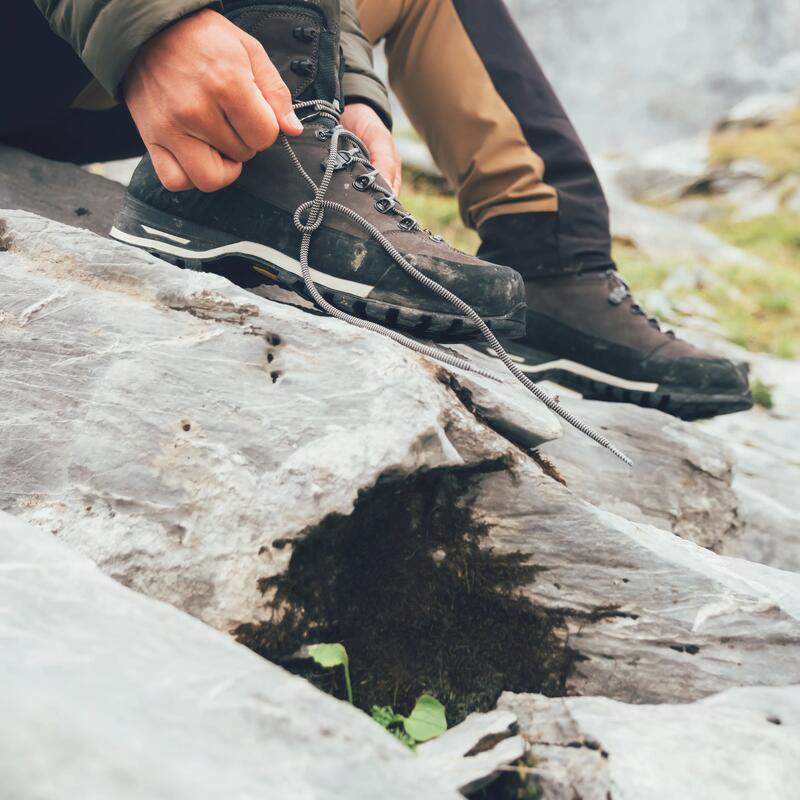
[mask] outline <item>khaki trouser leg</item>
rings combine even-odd
[[[504,214],[558,210],[558,195],[553,187],[544,182],[544,163],[528,144],[518,121],[493,86],[492,80],[464,28],[451,0],[358,0],[358,10],[364,32],[373,44],[385,37],[390,83],[415,128],[424,139],[441,170],[456,189],[462,218],[468,226],[476,228],[492,217]]]

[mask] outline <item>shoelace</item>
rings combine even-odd
[[[645,316],[650,326],[660,331],[662,330],[659,320],[657,318],[648,316],[644,310],[638,303],[634,301],[628,284],[615,270],[611,269],[606,272],[606,276],[611,284],[611,288],[609,292],[609,302],[615,305],[619,305],[626,299],[630,297],[633,302],[630,307],[631,313],[638,315]],[[672,338],[676,338],[676,334],[671,330],[667,330],[663,332]]]
[[[448,302],[462,315],[470,319],[493,351],[515,378],[544,405],[578,430],[611,452],[629,466],[633,462],[601,434],[595,431],[561,406],[558,399],[548,394],[529,379],[512,360],[489,327],[474,309],[449,290],[421,272],[370,222],[352,209],[326,198],[334,173],[342,162],[339,146],[341,140],[349,140],[357,151],[346,151],[350,158],[344,163],[356,162],[372,170],[365,175],[371,178],[370,186],[380,191],[387,200],[384,213],[395,210],[398,202],[393,193],[374,181],[378,174],[366,156],[368,149],[358,137],[341,127],[339,109],[328,101],[312,100],[293,104],[294,111],[313,110],[306,120],[316,117],[327,118],[335,124],[330,130],[330,146],[323,176],[318,185],[307,173],[285,135],[281,134],[281,142],[293,164],[314,193],[314,199],[300,204],[294,214],[294,225],[301,234],[300,265],[306,289],[318,307],[333,317],[357,327],[388,337],[413,351],[450,366],[500,382],[498,376],[473,364],[469,361],[412,339],[398,332],[373,322],[355,317],[335,307],[322,296],[312,278],[309,263],[309,253],[312,235],[322,224],[326,208],[339,213],[358,225],[377,241],[397,265],[418,282]],[[405,219],[414,219],[406,214]]]

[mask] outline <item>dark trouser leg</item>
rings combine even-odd
[[[3,77],[3,99],[0,105],[0,143],[9,144],[52,159],[82,163],[128,157],[144,153],[144,147],[124,104],[100,112],[71,108],[72,103],[91,81],[91,75],[69,45],[54,34],[33,2],[26,0],[5,0],[0,6],[0,73]]]
[[[544,161],[546,182],[557,190],[559,209],[554,231],[562,270],[611,267],[611,242],[607,204],[601,186],[584,147],[554,91],[516,26],[502,0],[453,0],[457,12],[497,91],[519,122],[528,144]],[[483,251],[499,249],[501,237],[504,250],[513,242],[512,265],[526,275],[531,268],[536,278],[536,246],[525,235],[526,226],[531,224],[531,215],[523,215],[529,219],[512,220],[495,217],[480,228],[484,244]],[[533,225],[534,231],[547,225]]]

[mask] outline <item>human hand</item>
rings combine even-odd
[[[128,107],[151,157],[155,171],[165,188],[173,192],[194,188],[207,192],[219,190],[239,178],[243,162],[275,143],[280,131],[290,135],[299,135],[304,129],[293,111],[291,94],[260,43],[217,12],[206,9],[187,16],[156,35],[141,48],[125,77],[123,92]]]
[[[364,142],[370,153],[370,160],[388,182],[395,195],[399,195],[402,182],[402,172],[400,156],[392,134],[377,114],[368,104],[355,103],[346,106],[341,118],[342,126],[356,135]]]

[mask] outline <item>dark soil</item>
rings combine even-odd
[[[389,704],[406,714],[423,691],[431,693],[446,705],[449,724],[457,723],[470,711],[492,709],[502,690],[561,695],[576,656],[565,644],[560,616],[537,608],[518,591],[535,580],[540,569],[520,554],[496,554],[487,543],[487,528],[471,510],[476,485],[487,470],[506,468],[500,463],[477,470],[435,470],[410,478],[385,479],[360,496],[351,516],[332,515],[294,542],[280,543],[294,548],[288,571],[277,578],[263,580],[259,586],[275,611],[273,624],[243,625],[233,631],[238,640],[269,659],[284,664],[339,697],[345,697],[341,670],[321,671],[307,661],[286,661],[304,645],[317,642],[343,642],[349,653],[355,701],[361,708]]]

